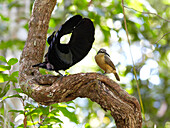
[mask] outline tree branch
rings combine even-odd
[[[85,97],[89,98],[93,101],[98,103],[105,111],[110,110],[118,128],[142,128],[142,120],[140,106],[136,98],[130,95],[120,87],[117,83],[110,79],[106,76],[96,73],[80,73],[62,77],[50,75],[44,75],[44,76],[40,74],[37,68],[32,68],[32,65],[41,62],[43,57],[45,47],[46,37],[48,26],[49,21],[51,16],[51,13],[56,3],[56,0],[36,0],[34,4],[33,14],[30,19],[29,25],[29,29],[28,38],[22,53],[20,61],[19,78],[20,87],[27,95],[31,97],[36,101],[40,103],[45,105],[49,105],[54,103],[65,102],[70,101],[78,97]]]

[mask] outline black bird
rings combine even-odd
[[[75,64],[83,59],[88,53],[92,47],[92,45],[94,41],[94,31],[95,31],[93,23],[90,19],[86,18],[81,18],[83,17],[79,15],[75,15],[63,24],[57,32],[55,31],[53,32],[51,36],[48,37],[47,41],[50,46],[49,47],[48,51],[45,56],[45,61],[42,63],[38,63],[40,64],[33,65],[33,67],[39,67],[58,72],[60,75],[59,70],[65,70],[69,68]],[[67,44],[61,44],[60,42],[60,38],[64,35],[69,34],[72,33],[70,40]]]

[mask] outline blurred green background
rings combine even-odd
[[[170,117],[170,44],[170,1],[166,0],[125,0],[125,10],[127,21],[127,26],[131,43],[130,48],[127,41],[126,32],[124,26],[121,0],[57,0],[57,3],[51,17],[47,36],[49,36],[53,31],[58,29],[65,20],[76,14],[79,14],[92,20],[95,26],[95,41],[93,47],[88,55],[80,62],[66,71],[71,74],[82,72],[93,72],[104,73],[96,64],[94,60],[97,51],[102,47],[106,49],[115,65],[120,76],[121,81],[117,83],[130,94],[138,98],[137,87],[133,71],[132,56],[134,60],[144,108],[146,121],[142,127],[156,128],[160,128],[169,127]],[[61,128],[109,128],[116,127],[114,121],[109,112],[102,110],[99,105],[85,98],[77,98],[72,102],[56,104],[49,106],[43,106],[39,105],[30,98],[23,94],[18,85],[18,73],[19,65],[18,61],[27,38],[28,30],[28,24],[34,1],[32,0],[0,0],[0,126],[4,127],[23,127],[23,122],[24,116],[27,117],[27,123],[28,127],[39,127],[44,128],[48,127]],[[62,37],[61,42],[67,43],[70,35]],[[106,75],[115,81],[115,78],[113,74]],[[48,72],[45,70],[40,70],[43,74]],[[141,13],[143,12],[150,12],[155,14]],[[48,45],[46,45],[46,50],[47,52]],[[133,53],[131,57],[130,51]]]

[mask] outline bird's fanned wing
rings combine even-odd
[[[56,38],[59,38],[63,36],[64,35],[71,33],[76,25],[78,25],[78,23],[82,20],[82,16],[78,15],[76,15],[74,16],[68,20],[61,26],[57,32],[55,30],[47,39],[47,41],[49,45],[52,43],[57,43],[56,40]]]
[[[71,38],[69,42],[69,47],[72,53],[73,57],[73,64],[77,63],[78,62],[84,58],[88,53],[92,47],[92,45],[94,41],[94,29],[95,31],[93,23],[90,19],[86,18],[83,18],[79,24],[74,28]]]
[[[94,27],[93,23],[90,19],[86,18],[81,18],[83,17],[79,15],[75,15],[64,23],[57,32],[55,30],[53,33],[47,40],[49,44],[50,45],[47,53],[45,57],[46,58],[45,62],[38,64],[37,64],[32,67],[41,67],[47,69],[49,69],[47,64],[49,64],[51,65],[50,70],[55,70],[57,73],[59,69],[60,70],[65,70],[67,69],[76,63],[82,60],[88,53],[92,47],[92,45],[94,41]],[[68,44],[61,44],[60,42],[60,38],[64,35],[68,34],[71,33],[72,33],[70,40]]]
[[[76,15],[72,17],[63,24],[59,29],[60,36],[62,36],[70,33],[73,32],[74,29],[82,19],[82,16],[78,15]]]

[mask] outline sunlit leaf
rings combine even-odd
[[[62,123],[63,123],[60,119],[53,116],[54,117],[47,118],[44,120],[48,123],[49,122]]]
[[[135,91],[131,88],[127,88],[126,90],[129,94],[133,94],[133,91]]]
[[[0,73],[0,83],[2,83],[9,80],[8,78],[8,74],[6,74]]]
[[[65,103],[68,103],[66,104],[75,103],[73,101],[69,101]]]
[[[12,89],[18,92],[18,93],[22,93],[24,92],[20,89],[22,88],[14,88],[16,89]]]
[[[27,103],[25,107],[23,108],[26,109],[32,110],[37,108],[37,104],[35,104]]]
[[[4,58],[6,57],[0,56],[0,60],[7,63],[7,60]]]
[[[4,71],[12,69],[11,68],[11,66],[0,65],[0,71]]]
[[[22,110],[10,110],[7,112],[13,112],[17,113],[24,114],[24,111]]]
[[[86,123],[85,126],[85,128],[91,128],[89,123]]]
[[[4,21],[9,21],[9,18],[4,16],[5,15],[0,14],[1,19]]]
[[[143,11],[143,6],[141,2],[137,0],[131,0],[129,4],[129,7],[133,8],[139,11]]]
[[[1,98],[6,95],[6,94],[10,88],[10,87],[9,83],[8,85],[6,85],[4,89],[0,92],[0,98]]]
[[[49,113],[49,106],[47,107],[43,107],[41,106],[40,108],[42,112],[44,115],[48,115]]]
[[[35,125],[39,123],[39,121],[35,121],[33,122],[31,121],[27,121],[27,126],[31,126]]]
[[[26,113],[26,116],[33,114],[42,115],[42,111],[39,107],[37,108],[36,108]]]
[[[6,63],[10,66],[16,64],[18,61],[18,59],[14,58],[12,58]]]
[[[15,127],[13,126],[15,126],[13,122],[10,122],[10,126],[13,128]]]
[[[17,126],[17,128],[24,128],[24,124],[20,124],[22,125]]]
[[[52,110],[49,114],[48,117],[50,117],[52,115],[56,115],[57,116],[58,115],[59,116],[58,112],[59,114],[59,110],[58,109],[54,109],[56,110]]]
[[[14,7],[19,7],[17,8],[24,6],[22,5],[17,1],[13,1],[8,4],[8,9],[12,9]]]
[[[9,80],[13,82],[17,83],[18,81],[16,77],[18,77],[19,73],[17,70],[16,72],[14,72],[9,76]]]
[[[76,123],[77,124],[78,124],[78,120],[74,112],[72,112],[68,111],[65,107],[58,107],[58,109],[62,112],[64,116],[68,117],[70,120],[71,121]]]
[[[18,51],[19,49],[23,49],[24,45],[24,41],[18,40],[12,40],[4,41],[2,40],[0,44],[0,49],[3,49],[1,50],[6,49],[13,49],[15,46],[15,50],[17,46]]]
[[[12,98],[17,97],[17,98],[21,98],[23,97],[18,94],[15,94],[15,95],[3,97],[2,101],[3,100],[4,100],[8,98]]]
[[[14,1],[15,0],[8,0],[8,3],[10,3]]]
[[[53,104],[51,106],[56,108],[59,107],[59,104],[57,103]]]
[[[15,71],[14,73],[13,71],[11,75],[17,77],[19,76],[19,71]]]
[[[170,122],[166,122],[165,124],[165,128],[170,128]]]
[[[82,1],[78,0],[74,0],[75,7],[76,6],[77,6],[79,10],[86,9],[88,7],[88,3],[87,0],[80,0]]]

